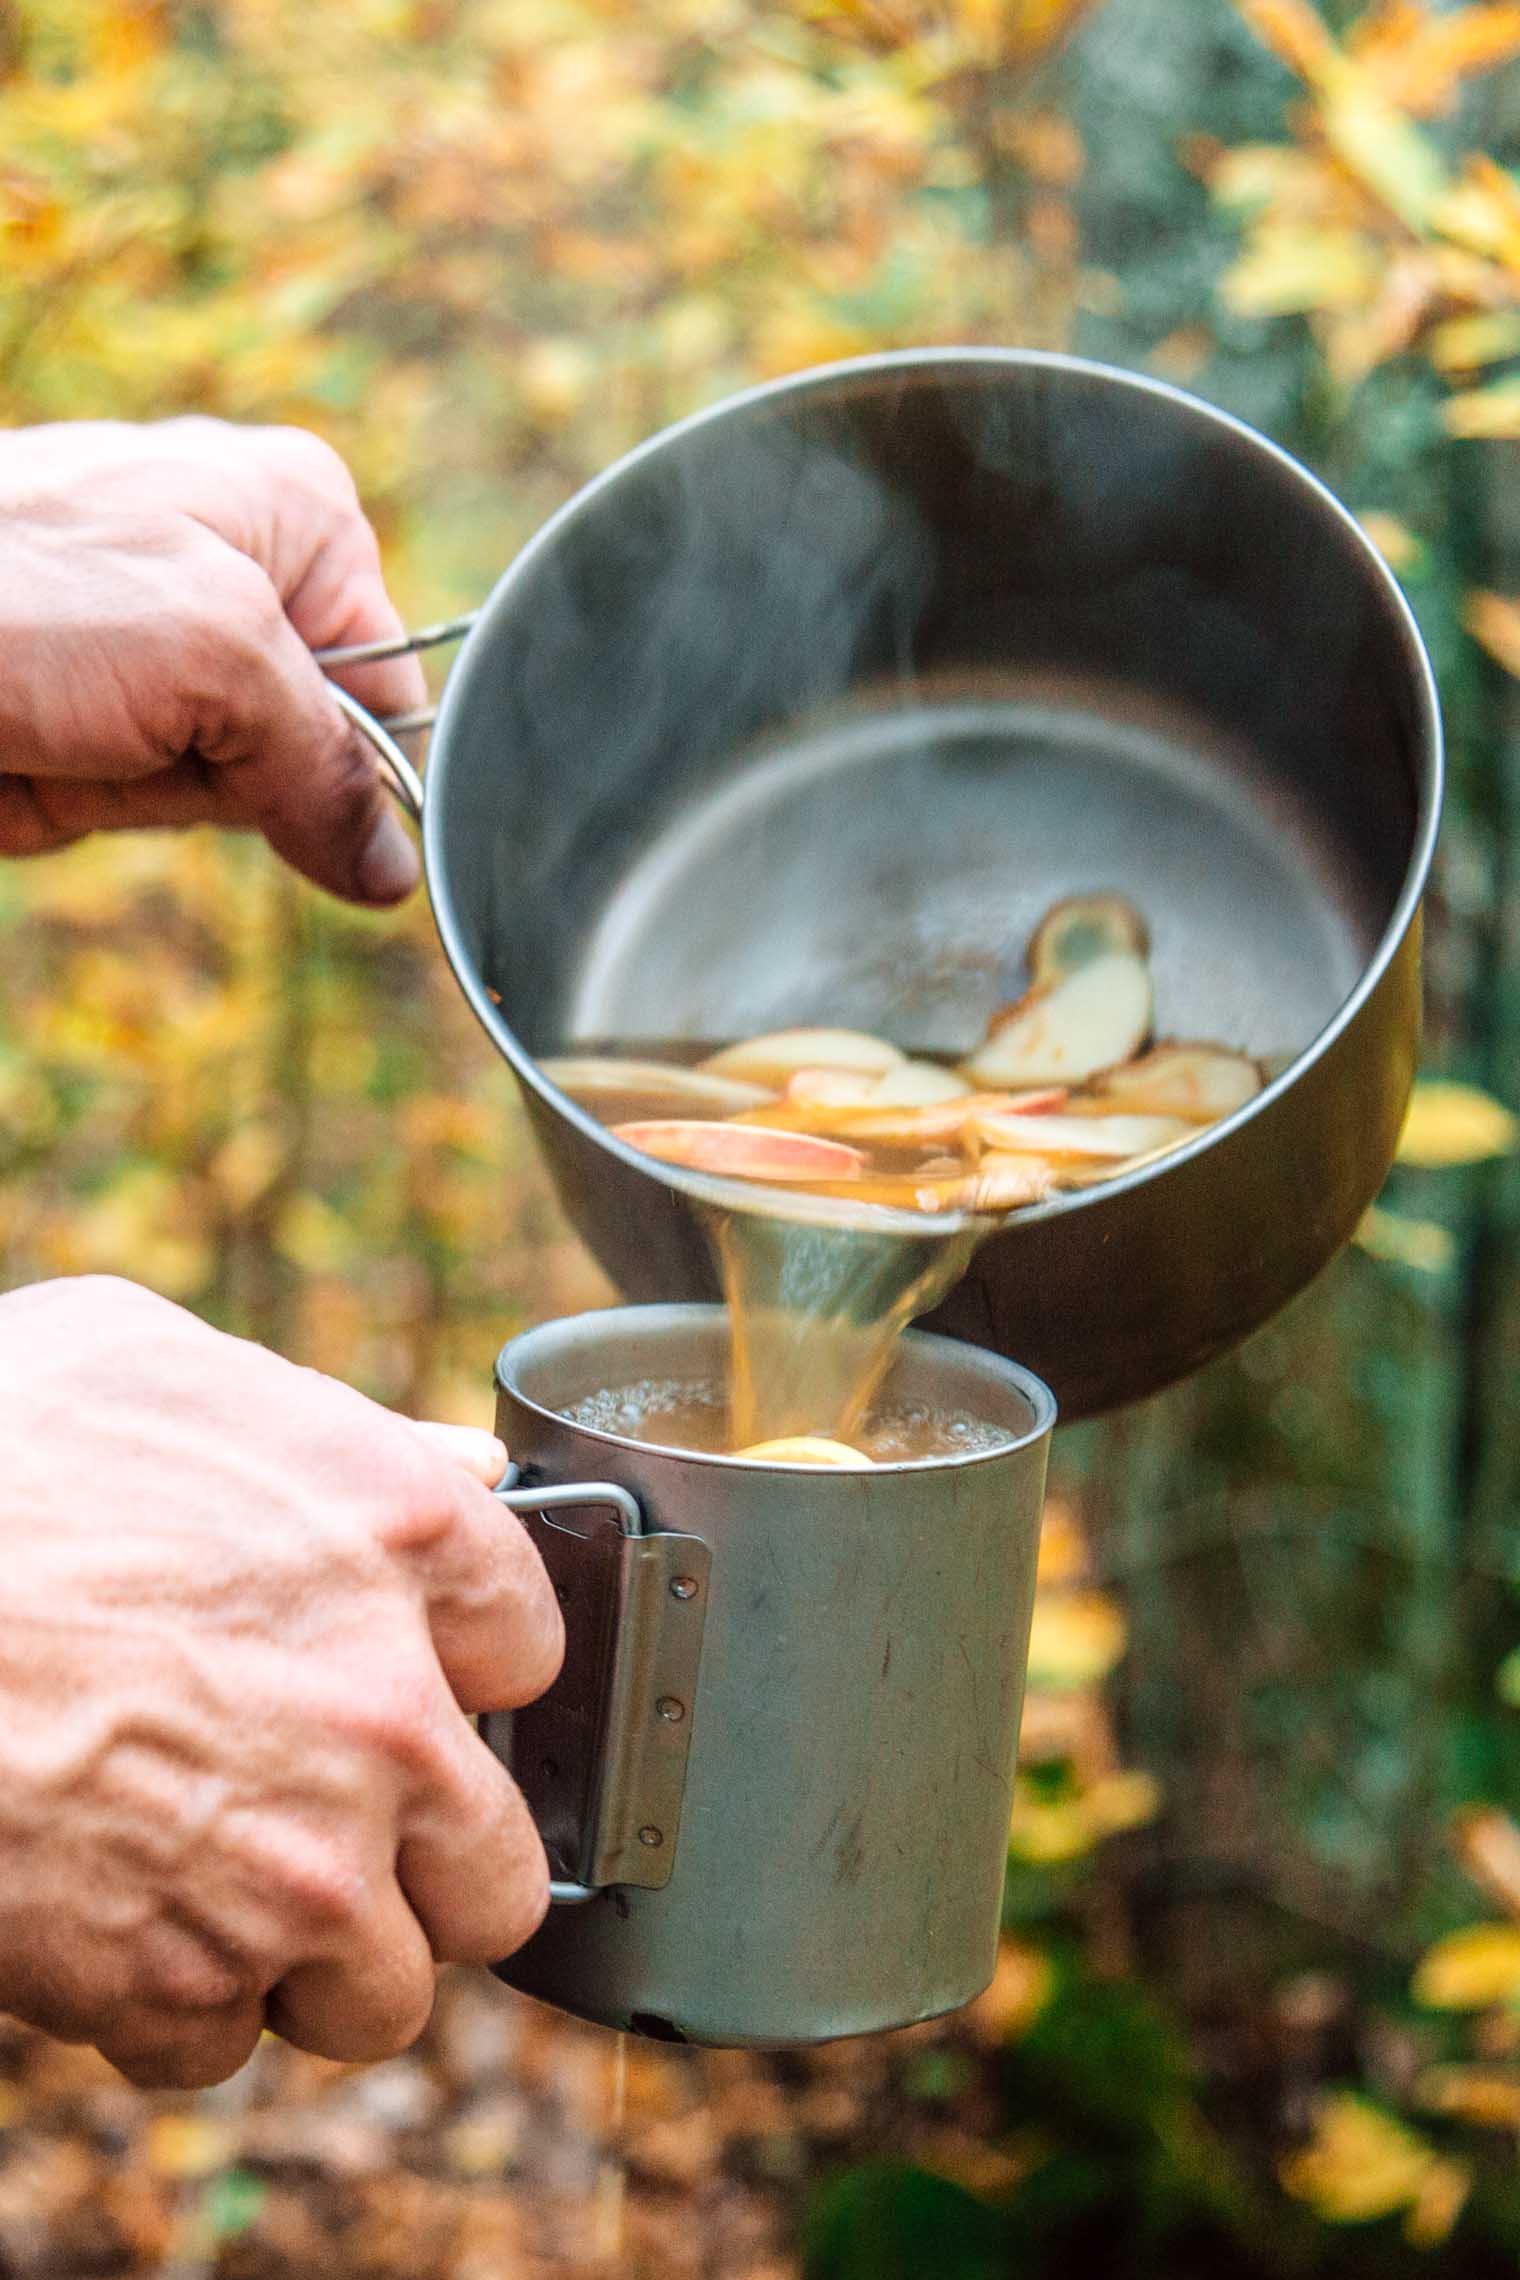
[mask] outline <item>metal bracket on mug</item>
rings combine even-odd
[[[514,1713],[492,1713],[480,1721],[485,1740],[519,1782],[553,1862],[569,1871],[550,1884],[556,1904],[585,1903],[610,1884],[658,1889],[670,1881],[679,1831],[710,1573],[711,1550],[698,1536],[646,1530],[641,1506],[628,1490],[608,1482],[525,1485],[514,1465],[493,1492],[522,1519],[548,1570],[565,1613],[566,1655],[562,1673],[542,1700]],[[601,1507],[615,1523],[583,1535],[558,1517],[575,1509]]]

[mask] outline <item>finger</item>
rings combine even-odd
[[[0,775],[0,854],[16,857],[50,853],[70,843],[81,833],[58,822],[44,800],[39,784],[27,775]]]
[[[439,1960],[491,1963],[510,1955],[540,1926],[549,1905],[549,1872],[543,1844],[520,1790],[483,1741],[462,1720],[447,1777],[418,1798],[403,1818],[397,1872],[400,1883]]]
[[[387,1530],[385,1539],[413,1573],[423,1592],[434,1649],[459,1706],[469,1712],[515,1708],[537,1698],[558,1675],[564,1648],[563,1617],[545,1568],[519,1519],[452,1463],[443,1475],[443,1499],[433,1489],[429,1507]]]
[[[268,577],[246,558],[227,547],[219,549],[215,590],[207,599],[198,659],[204,679],[193,739],[195,751],[218,772],[232,819],[260,828],[278,853],[317,883],[356,902],[383,904],[397,901],[414,887],[420,872],[416,852],[391,805],[369,748],[340,712],[315,662],[286,617]]]
[[[118,782],[71,776],[0,779],[0,847],[9,853],[40,852],[101,830],[188,826],[199,822],[235,822],[226,786],[199,760],[191,756],[154,774]],[[12,843],[23,834],[25,812],[30,814],[31,847]],[[8,804],[24,797],[30,811]]]
[[[249,451],[274,479],[268,490],[277,505],[268,568],[296,632],[312,650],[393,640],[405,634],[404,624],[386,588],[378,539],[362,509],[350,472],[337,453],[310,432],[287,426],[268,426],[239,431]],[[345,668],[334,675],[370,710],[381,714],[413,710],[427,700],[426,680],[415,656],[407,655],[367,666]]]
[[[393,1879],[387,1878],[376,1890],[363,1920],[345,1933],[341,1954],[304,1961],[286,1974],[270,1994],[265,2005],[268,2026],[299,2047],[322,2057],[365,2062],[393,2056],[415,2043],[431,2016],[436,1990],[436,1973],[426,1933]]]
[[[221,2011],[177,2015],[131,2009],[95,2038],[102,2055],[139,2088],[203,2088],[225,2081],[240,2070],[255,2050],[266,2023],[263,2001],[247,1997]]]
[[[490,1489],[502,1479],[508,1465],[508,1451],[496,1435],[479,1428],[425,1420],[413,1420],[414,1429],[441,1455],[458,1463]]]

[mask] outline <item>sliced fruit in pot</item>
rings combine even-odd
[[[899,1048],[866,1033],[842,1029],[796,1028],[758,1036],[727,1047],[700,1064],[709,1073],[778,1088],[802,1069],[830,1069],[880,1074],[906,1060]]]
[[[987,1147],[995,1150],[1115,1161],[1167,1147],[1194,1134],[1196,1128],[1181,1118],[1131,1116],[1127,1114],[1096,1116],[1043,1115],[1038,1117],[991,1113],[974,1118],[974,1129]]]
[[[683,1109],[695,1116],[723,1117],[759,1106],[775,1097],[774,1088],[727,1078],[693,1067],[655,1061],[597,1056],[559,1056],[539,1063],[543,1073],[570,1097],[593,1109],[600,1103],[632,1100],[666,1103],[673,1109]]]
[[[684,1120],[655,1120],[611,1126],[613,1134],[641,1152],[673,1165],[717,1175],[783,1184],[847,1179],[864,1170],[866,1159],[860,1150],[830,1139],[742,1124]]]
[[[1144,959],[1149,949],[1148,931],[1139,912],[1117,893],[1094,893],[1068,898],[1054,905],[1041,920],[1029,939],[1027,957],[1031,978],[1037,985],[1053,982],[1110,952],[1132,953]]]
[[[1128,1060],[1140,1048],[1152,1024],[1152,994],[1149,972],[1142,959],[1130,952],[1109,952],[1053,983],[1038,985],[994,1020],[988,1039],[963,1065],[963,1073],[980,1086],[992,1088],[1081,1083],[1098,1071]]]
[[[1247,1104],[1262,1088],[1262,1074],[1256,1064],[1244,1054],[1209,1044],[1162,1042],[1138,1058],[1095,1075],[1093,1090],[1116,1106],[1139,1113],[1177,1115],[1201,1123],[1214,1121]]]
[[[733,1452],[737,1458],[756,1463],[817,1466],[856,1470],[873,1470],[872,1460],[854,1448],[829,1436],[815,1435],[795,1435],[753,1444]]]

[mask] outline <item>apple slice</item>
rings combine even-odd
[[[802,1069],[825,1069],[881,1074],[907,1058],[898,1048],[872,1035],[843,1029],[795,1028],[755,1037],[724,1048],[700,1064],[705,1072],[778,1089]]]
[[[745,1113],[744,1123],[827,1134],[897,1147],[941,1147],[961,1143],[974,1116],[982,1110],[1014,1110],[1033,1115],[1065,1106],[1068,1090],[1058,1087],[1018,1094],[973,1093],[958,1081],[958,1093],[920,1107],[883,1108],[875,1104],[879,1096],[873,1091],[854,1095],[846,1105],[793,1105],[797,1080],[777,1105]],[[883,1085],[890,1087],[894,1078],[919,1065],[909,1063],[902,1072],[890,1072]],[[840,1085],[872,1081],[839,1078]]]
[[[1153,1017],[1150,975],[1142,959],[1130,951],[1107,952],[1053,983],[1038,985],[995,1019],[987,1040],[963,1065],[963,1073],[981,1087],[991,1088],[1080,1083],[1098,1071],[1130,1059],[1144,1041]]]
[[[1141,916],[1123,897],[1113,892],[1072,897],[1055,904],[1043,917],[1030,937],[1026,955],[1032,980],[1038,984],[1052,983],[1109,952],[1132,953],[1144,959],[1149,949],[1148,931]]]
[[[851,1138],[867,1138],[903,1145],[951,1137],[959,1128],[958,1113],[945,1122],[944,1112],[970,1097],[970,1088],[962,1077],[936,1064],[906,1060],[878,1076],[810,1069],[799,1072],[789,1083],[779,1106],[780,1114],[766,1121],[793,1123],[793,1128]]]
[[[655,1120],[620,1124],[610,1128],[616,1136],[643,1153],[670,1164],[717,1175],[788,1184],[845,1179],[864,1169],[866,1160],[859,1149],[813,1135],[768,1129],[746,1124],[688,1120]]]
[[[774,1089],[714,1075],[691,1066],[609,1056],[560,1056],[539,1063],[544,1075],[579,1103],[594,1109],[603,1103],[633,1100],[665,1105],[699,1116],[721,1117],[757,1107],[774,1097]]]
[[[1262,1088],[1262,1072],[1246,1055],[1214,1045],[1166,1041],[1136,1059],[1100,1073],[1093,1079],[1093,1091],[1125,1110],[1143,1114],[1176,1115],[1204,1124],[1227,1115],[1254,1098]]]
[[[831,1437],[819,1435],[795,1435],[750,1445],[732,1453],[738,1458],[752,1463],[827,1467],[838,1469],[864,1470],[873,1469],[873,1461],[855,1448]]]
[[[1193,1133],[1196,1128],[1181,1118],[1126,1115],[1078,1116],[983,1113],[972,1120],[975,1132],[988,1150],[1115,1161],[1171,1145]]]

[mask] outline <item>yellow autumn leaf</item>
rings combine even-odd
[[[1520,678],[1520,600],[1481,590],[1469,594],[1463,612],[1463,622],[1467,630],[1493,658],[1510,672]]]
[[[1124,1769],[1101,1775],[1085,1794],[1085,1801],[1092,1825],[1099,1834],[1107,1836],[1146,1825],[1155,1818],[1161,1807],[1162,1793],[1160,1784],[1151,1774],[1139,1769]]]
[[[1294,73],[1311,82],[1334,64],[1338,51],[1324,22],[1307,0],[1236,0],[1242,15],[1260,40]]]
[[[1281,2161],[1278,2172],[1285,2191],[1308,2204],[1327,2223],[1367,2223],[1405,2211],[1411,2224],[1434,2172],[1448,2188],[1454,2180],[1438,2176],[1445,2165],[1429,2145],[1395,2117],[1356,2093],[1341,2091],[1324,2094],[1317,2103],[1310,2143]],[[1448,2210],[1453,2223],[1461,2201]]]
[[[309,1192],[291,1197],[280,1211],[275,1232],[275,1244],[283,1256],[304,1272],[316,1274],[339,1272],[353,1263],[360,1248],[357,1233],[344,1218],[320,1197]]]
[[[1374,1206],[1365,1211],[1353,1238],[1357,1246],[1372,1257],[1424,1273],[1439,1274],[1448,1271],[1456,1260],[1456,1241],[1449,1229],[1429,1220],[1412,1218]]]
[[[1520,436],[1520,378],[1499,382],[1481,389],[1465,391],[1450,397],[1442,407],[1442,422],[1452,435],[1469,440],[1512,440]]]
[[[1485,365],[1502,361],[1520,352],[1520,315],[1509,313],[1480,313],[1451,318],[1432,327],[1426,341],[1427,352],[1436,369],[1445,373],[1475,370]]]
[[[1054,1985],[1055,1974],[1049,1959],[1039,1951],[1008,1935],[1001,1940],[993,1980],[983,1994],[970,2005],[967,2016],[978,2029],[1000,2041],[1010,2041],[1027,2031],[1044,2008]]]
[[[1094,1685],[1107,1676],[1124,1652],[1127,1632],[1123,1616],[1115,1603],[1097,1592],[1072,1592],[1038,1598],[1034,1611],[1029,1649],[1028,1680],[1031,1687],[1066,1691]]]
[[[1431,2162],[1407,2211],[1403,2226],[1404,2236],[1415,2249],[1433,2249],[1448,2239],[1472,2189],[1472,2171],[1468,2163],[1452,2157]]]
[[[1421,2106],[1480,2128],[1493,2128],[1520,2133],[1520,2071],[1456,2064],[1430,2069],[1416,2081],[1415,2094]]]
[[[1487,2009],[1520,1999],[1520,1925],[1479,1924],[1449,1934],[1426,1952],[1413,1976],[1412,1991],[1416,2000],[1430,2009],[1463,2011]]]
[[[1438,1169],[1478,1163],[1511,1153],[1520,1142],[1520,1119],[1478,1087],[1434,1078],[1416,1084],[1396,1151],[1399,1163],[1426,1169]]]
[[[1009,1835],[1009,1850],[1016,1858],[1037,1866],[1058,1866],[1080,1858],[1092,1850],[1099,1834],[1084,1801],[1079,1798],[1043,1799],[1016,1789]]]
[[[235,2149],[235,2134],[225,2123],[195,2114],[164,2113],[152,2117],[145,2132],[144,2155],[150,2173],[176,2179],[196,2179],[211,2175],[225,2164]]]
[[[1382,270],[1382,260],[1361,234],[1353,230],[1306,226],[1263,219],[1251,236],[1246,250],[1225,274],[1220,297],[1235,314],[1250,316],[1297,314],[1365,305],[1375,290]]]
[[[1482,1805],[1465,1808],[1455,1817],[1454,1833],[1456,1848],[1466,1874],[1502,1908],[1520,1918],[1520,1826],[1510,1814],[1497,1807]],[[1512,1702],[1514,1696],[1504,1685],[1505,1675],[1517,1657],[1514,1649],[1499,1670],[1501,1698]]]
[[[1420,540],[1398,516],[1384,510],[1367,510],[1357,517],[1362,528],[1395,573],[1408,570],[1419,564],[1424,551]]]
[[[1511,174],[1485,153],[1469,153],[1459,175],[1438,200],[1430,216],[1432,226],[1453,243],[1502,262],[1520,265],[1520,187]]]
[[[1350,50],[1367,63],[1382,94],[1390,101],[1421,116],[1447,110],[1465,79],[1491,70],[1520,53],[1520,6],[1507,4],[1459,7],[1446,14],[1422,13],[1410,7],[1373,9],[1347,42]]]
[[[214,1188],[234,1211],[243,1211],[269,1190],[287,1158],[286,1143],[278,1130],[270,1123],[251,1122],[239,1125],[215,1153],[207,1167],[208,1176]]]
[[[1416,234],[1423,230],[1451,182],[1438,150],[1410,119],[1349,68],[1341,68],[1328,84],[1321,109],[1321,124],[1328,145],[1344,167],[1394,215]]]

